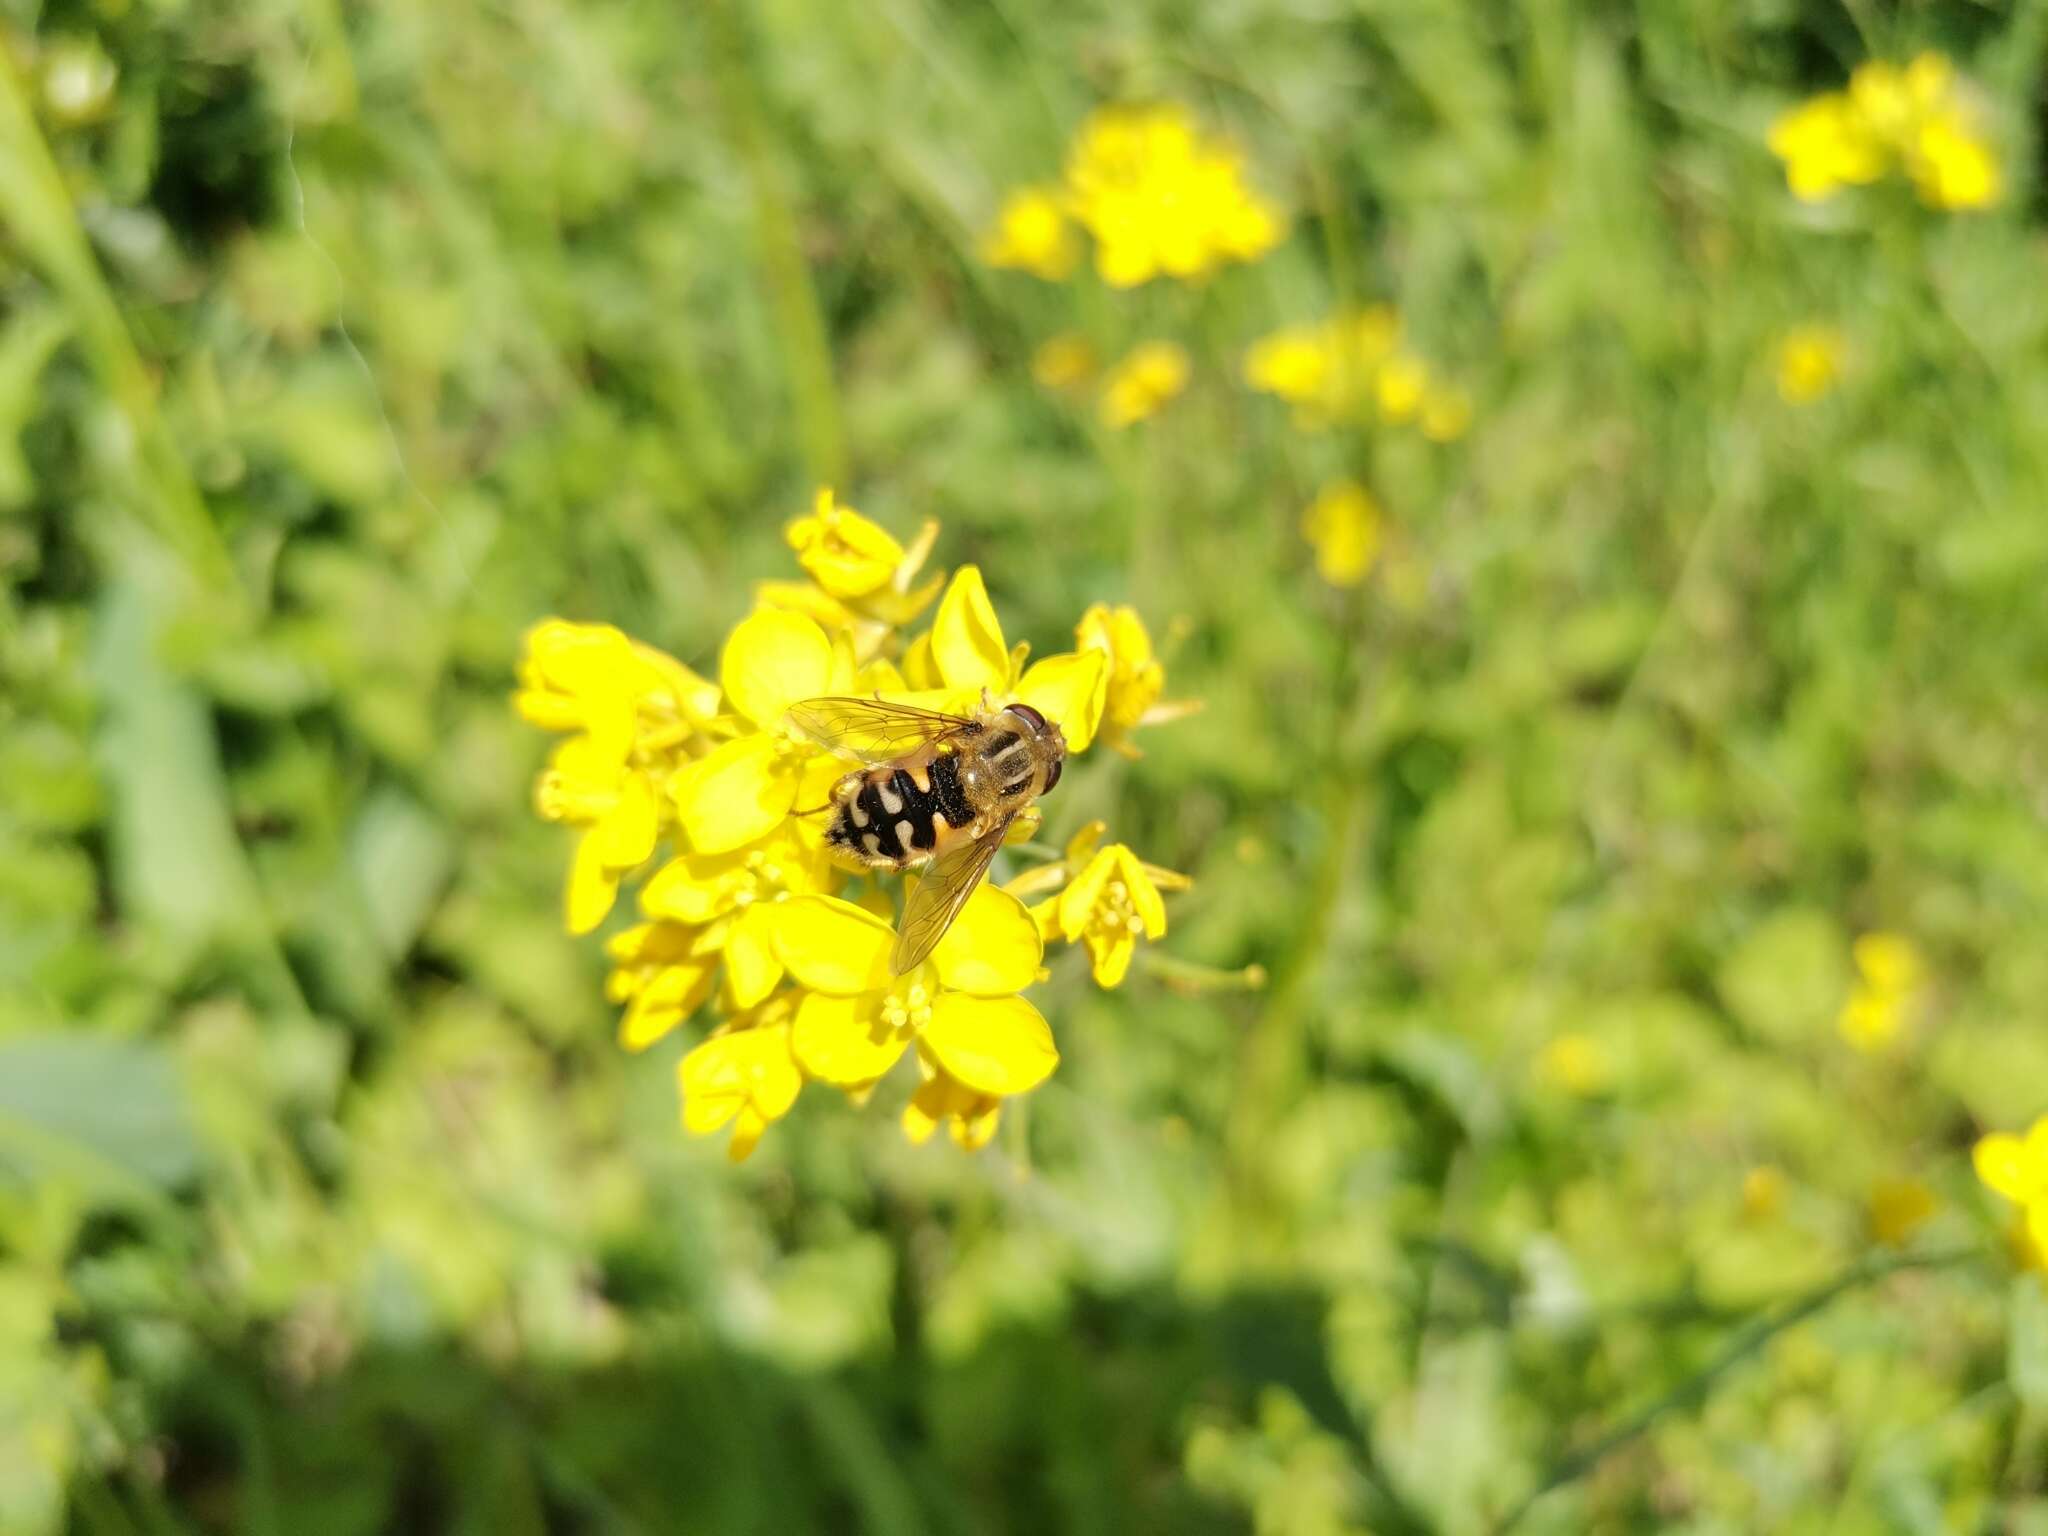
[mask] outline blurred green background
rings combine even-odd
[[[8,1533],[1099,1532],[2048,1532],[2048,1302],[2012,1269],[1967,1146],[2048,1106],[2048,261],[2035,163],[2048,6],[1753,0],[1143,0],[693,1],[7,0],[0,152],[0,1530]],[[1169,646],[1169,693],[1208,705],[1047,805],[1055,842],[1090,815],[1198,887],[1173,901],[1173,959],[1271,973],[1263,993],[1091,985],[1072,954],[1038,993],[1065,1060],[985,1155],[903,1144],[888,1099],[864,1112],[814,1090],[743,1168],[677,1128],[671,1042],[640,1058],[616,1049],[599,944],[560,932],[568,833],[529,811],[544,743],[507,706],[521,632],[545,613],[612,622],[703,667],[761,579],[794,574],[779,530],[822,482],[900,535],[942,518],[939,563],[980,562],[1010,634],[1057,651],[1088,601],[1134,601]],[[1176,99],[1245,146],[1249,177],[1291,214],[1278,252],[1198,286],[1045,285],[976,260],[1003,188],[1055,175],[1068,135],[1101,102]],[[2008,192],[1989,214],[1936,214],[1896,183],[1804,208],[1763,141],[1784,106],[1926,45],[1946,49],[1989,104]],[[1239,378],[1257,336],[1369,298],[1397,304],[1417,347],[1475,398],[1468,437],[1303,431]],[[1076,328],[1108,354],[1162,336],[1193,354],[1188,394],[1121,434],[1031,381],[1033,349]],[[1382,580],[1346,593],[1318,582],[1300,511],[1338,473],[1369,484],[1389,519]],[[1857,934],[1908,935],[1930,975],[1909,1027],[1873,1052],[1837,1032]],[[1779,338],[1810,322],[1840,328],[1847,361],[1832,394],[1795,409],[1773,385]],[[1910,1235],[1872,1217],[1909,1180],[1934,1210]]]

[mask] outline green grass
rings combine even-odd
[[[1968,1144],[2048,1110],[2048,282],[2034,164],[2048,8],[1629,3],[834,4],[76,3],[5,10],[13,69],[0,88],[0,1530],[41,1533],[724,1532],[2015,1532],[2048,1530],[2048,1302],[2012,1269]],[[673,1041],[639,1058],[615,1049],[599,944],[559,931],[567,835],[530,814],[542,742],[507,705],[521,631],[546,613],[612,622],[703,667],[761,579],[791,574],[779,531],[822,480],[900,534],[941,518],[940,564],[980,563],[1010,635],[1056,651],[1089,601],[1134,601],[1171,647],[1168,690],[1207,709],[1067,778],[1047,834],[1101,814],[1149,859],[1195,875],[1162,952],[1189,965],[1266,968],[1264,992],[1188,991],[1147,973],[1104,995],[1068,955],[1038,992],[1064,1061],[981,1157],[901,1142],[891,1086],[865,1112],[815,1088],[743,1168],[676,1127]],[[1053,175],[1072,127],[1104,100],[1179,99],[1236,136],[1293,230],[1273,257],[1195,288],[1047,285],[978,265],[973,246],[1004,187]],[[2010,192],[1989,215],[1931,214],[1897,183],[1804,210],[1762,142],[1779,107],[1923,45],[1947,48],[1992,107]],[[1237,376],[1256,336],[1370,298],[1397,304],[1418,347],[1476,397],[1469,437],[1303,432]],[[1195,383],[1153,423],[1116,435],[1030,382],[1032,348],[1073,329],[1110,354],[1163,335],[1194,354]],[[1412,600],[1321,586],[1296,522],[1319,485],[1348,472],[1386,505]],[[1908,933],[1933,972],[1918,1023],[1891,1054],[1858,1054],[1834,1030],[1857,933]],[[1776,339],[1807,320],[1841,326],[1852,362],[1835,394],[1795,411],[1772,388]],[[1873,1185],[1912,1176],[1940,1203],[1902,1256],[1867,1234]],[[94,56],[115,67],[112,95],[83,117],[52,104],[51,69]],[[1544,1076],[1545,1046],[1590,1036],[1609,1081],[1581,1098]],[[1745,1176],[1783,1170],[1776,1208],[1744,1211]]]

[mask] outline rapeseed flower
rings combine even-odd
[[[1851,952],[1857,975],[1836,1019],[1839,1032],[1853,1047],[1868,1052],[1881,1052],[1894,1043],[1910,1019],[1925,981],[1925,966],[1916,946],[1906,936],[1889,933],[1870,933],[1857,938]]]
[[[1324,487],[1301,517],[1301,533],[1313,549],[1317,571],[1326,582],[1340,588],[1360,586],[1370,572],[1382,542],[1383,519],[1378,504],[1364,487],[1345,479]]]
[[[1156,941],[1166,935],[1167,919],[1162,892],[1191,889],[1190,877],[1143,862],[1122,843],[1099,846],[1107,825],[1097,820],[1086,825],[1068,842],[1062,859],[1019,877],[1005,888],[1017,897],[1058,889],[1030,910],[1042,938],[1083,945],[1089,953],[1092,975],[1099,986],[1111,990],[1126,978],[1139,938]]]
[[[1106,373],[1098,407],[1105,426],[1122,428],[1150,418],[1185,390],[1192,369],[1186,350],[1173,342],[1156,340],[1140,344]]]
[[[1093,241],[1095,269],[1103,282],[1126,289],[1160,278],[1197,280],[1227,265],[1254,262],[1278,244],[1284,229],[1279,210],[1248,185],[1240,152],[1226,139],[1203,132],[1183,106],[1105,106],[1086,119],[1070,145],[1058,186],[1026,186],[1009,192],[981,245],[982,258],[992,266],[1023,270],[1050,281],[1066,277],[1078,260],[1077,227]]]
[[[1821,398],[1832,390],[1840,376],[1847,345],[1838,327],[1814,324],[1798,326],[1784,335],[1776,351],[1776,387],[1781,400],[1790,405],[1805,405]]]
[[[1243,362],[1244,381],[1255,390],[1278,397],[1294,407],[1297,425],[1317,429],[1373,416],[1391,425],[1416,424],[1431,441],[1451,442],[1468,431],[1473,408],[1468,394],[1443,380],[1427,362],[1403,345],[1400,318],[1390,306],[1378,304],[1311,324],[1289,326],[1261,338],[1248,349]]]
[[[1981,1183],[2016,1206],[2013,1234],[2014,1251],[2027,1266],[2048,1271],[2048,1115],[2043,1115],[2024,1136],[1996,1132],[1980,1139],[1973,1149],[1973,1165]]]
[[[1902,68],[1885,61],[1868,61],[1853,72],[1846,90],[1819,95],[1782,114],[1769,129],[1768,148],[1784,163],[1789,189],[1804,202],[1825,201],[1845,187],[1871,184],[1896,171],[1908,178],[1925,204],[1950,211],[1992,206],[2002,194],[2002,174],[1975,98],[1958,82],[1950,62],[1940,53],[1924,52]]]
[[[1016,896],[990,885],[977,890],[933,954],[909,976],[892,975],[893,927],[872,909],[888,899],[871,887],[859,906],[841,898],[853,876],[825,848],[823,811],[850,762],[818,747],[787,720],[792,704],[823,694],[883,695],[959,713],[992,701],[1030,703],[1062,728],[1071,754],[1192,706],[1159,703],[1164,674],[1135,612],[1095,605],[1076,628],[1077,650],[1029,662],[1029,647],[1007,642],[978,568],[921,578],[938,530],[929,523],[907,544],[822,490],[809,513],[789,523],[788,540],[806,579],[761,583],[756,606],[724,639],[715,682],[611,627],[545,620],[528,634],[514,703],[527,720],[565,735],[535,785],[539,813],[577,829],[564,921],[577,934],[601,924],[625,883],[637,881],[641,918],[608,939],[607,998],[621,1006],[620,1045],[640,1051],[704,1015],[711,1027],[678,1065],[685,1129],[700,1135],[731,1127],[730,1155],[742,1159],[810,1082],[827,1082],[861,1101],[904,1055],[919,1064],[901,1126],[917,1142],[946,1126],[960,1147],[980,1148],[994,1132],[1003,1102],[1041,1083],[1059,1060],[1049,1024],[1021,992],[1043,974],[1040,920]],[[1073,938],[1108,945],[1117,908],[1109,880],[1076,866],[1077,884],[1101,886]],[[908,640],[900,631],[945,587],[928,631]],[[1139,931],[1156,938],[1127,874],[1124,898]],[[1138,863],[1162,889],[1181,878]],[[1021,817],[1008,841],[1020,841],[1037,822]]]

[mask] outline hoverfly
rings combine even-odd
[[[968,717],[871,699],[827,696],[802,702],[788,710],[789,722],[823,746],[854,757],[866,765],[841,776],[832,789],[827,846],[868,868],[900,871],[927,864],[907,900],[892,963],[898,976],[914,970],[935,947],[989,867],[1016,815],[1059,782],[1067,748],[1061,730],[1030,705],[1015,703],[996,709],[984,692],[981,709]]]

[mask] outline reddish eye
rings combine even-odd
[[[1046,775],[1041,794],[1049,794],[1059,781],[1063,770],[1063,758],[1057,758],[1053,762]]]
[[[1014,703],[1008,707],[1008,711],[1017,714],[1028,722],[1036,731],[1043,733],[1047,728],[1047,722],[1043,714],[1030,705],[1019,703]]]

